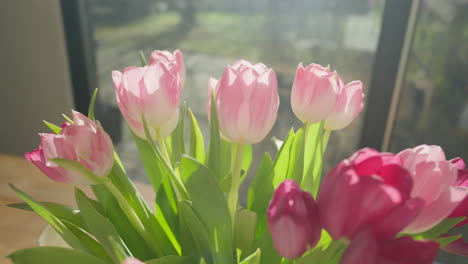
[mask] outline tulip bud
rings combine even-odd
[[[122,73],[118,71],[112,71],[112,77],[116,92],[116,97],[118,105],[129,126],[138,137],[146,138],[143,124],[142,113],[146,120],[152,138],[156,137],[156,131],[160,132],[162,136],[167,136],[174,130],[177,124],[179,115],[179,105],[181,89],[181,84],[179,74],[173,71],[171,67],[171,63],[165,63],[158,61],[158,63],[143,67],[130,67],[125,69]]]
[[[65,124],[59,135],[48,133],[44,133],[40,134],[41,140],[41,144],[36,150],[25,154],[26,159],[32,163],[42,171],[45,175],[54,180],[62,182],[70,182],[84,184],[91,184],[95,183],[86,175],[79,171],[68,168],[61,167],[54,163],[51,159],[64,159],[74,161],[80,163],[95,175],[99,177],[106,177],[112,168],[114,160],[114,151],[112,142],[109,136],[103,129],[100,123],[96,123],[80,113],[73,111],[73,118],[74,124]]]
[[[126,259],[121,263],[124,264],[145,264],[139,260],[135,258],[130,257]]]
[[[167,65],[168,69],[175,75],[179,74],[180,78],[181,85],[182,87],[185,81],[185,66],[184,64],[182,52],[178,49],[171,53],[169,51],[163,50],[156,50],[151,53],[150,61],[150,65],[155,64],[159,63],[157,62],[161,62],[166,65]]]
[[[320,213],[321,223],[334,239],[346,238],[351,240],[354,235],[367,228],[371,229],[375,237],[380,240],[395,236],[400,231],[413,220],[421,211],[424,202],[419,199],[410,199],[410,193],[412,189],[411,175],[402,167],[402,161],[395,155],[388,153],[383,153],[370,149],[362,149],[353,154],[350,158],[339,163],[326,177],[319,191],[317,199]]]
[[[349,125],[356,117],[362,110],[363,106],[363,86],[361,81],[353,81],[342,88],[339,95],[335,106],[332,111],[328,116],[325,121],[324,127],[328,130],[338,130],[343,128]]]
[[[282,182],[276,190],[268,208],[268,226],[273,240],[274,246],[278,253],[286,258],[295,258],[299,257],[309,249],[313,248],[319,240],[321,235],[321,228],[318,213],[317,205],[310,193],[301,190],[299,186],[292,180],[289,179]]]
[[[311,123],[316,123],[326,119],[329,114],[333,110],[338,98],[340,91],[339,77],[337,73],[330,71],[330,69],[317,64],[311,64],[304,68],[302,64],[299,64],[297,70],[291,94],[291,104],[294,114],[303,122]]]
[[[411,192],[411,197],[419,198],[425,201],[425,205],[422,212],[405,228],[404,232],[409,233],[419,233],[427,230],[433,227],[450,215],[455,208],[467,197],[468,191],[467,187],[455,186],[458,170],[451,162],[446,160],[444,151],[438,146],[421,145],[412,149],[407,149],[397,154],[403,160],[403,165],[410,173],[413,180],[414,186]]]
[[[252,144],[257,143],[264,139],[273,126],[276,120],[279,103],[276,75],[272,69],[268,69],[265,65],[260,63],[253,65],[249,62],[241,60],[232,65],[227,66],[222,76],[217,83],[215,79],[210,80],[210,86],[216,84],[215,95],[216,108],[221,132],[227,139],[233,142],[241,144]]]

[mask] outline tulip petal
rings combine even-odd
[[[350,244],[346,249],[341,258],[340,264],[374,264],[378,262],[376,262],[377,254],[377,243],[374,238],[370,232],[364,232],[366,231],[360,233],[352,240]]]
[[[435,201],[425,206],[424,210],[419,214],[413,222],[404,229],[404,233],[419,233],[427,230],[433,227],[448,216],[465,198],[468,192],[468,190],[464,188],[450,187],[447,191],[442,193]]]

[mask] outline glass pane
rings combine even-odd
[[[422,3],[418,19],[412,48],[394,127],[390,148],[391,152],[398,152],[403,149],[421,144],[434,144],[442,146],[448,159],[459,156],[467,160],[468,156],[468,27],[468,1],[464,0],[456,1],[446,1],[430,0]],[[442,253],[439,260],[443,263],[467,263],[463,258]],[[459,230],[467,235],[468,228],[464,230]]]
[[[292,125],[297,128],[300,124],[291,111],[289,95],[296,68],[299,62],[329,64],[340,73],[346,82],[358,79],[363,81],[367,88],[379,33],[384,1],[353,0],[345,1],[294,0],[296,1],[268,0],[217,1],[213,0],[197,1],[188,0],[172,1],[152,1],[146,0],[120,1],[101,0],[92,2],[92,12],[95,25],[94,36],[97,43],[97,60],[99,83],[102,98],[106,103],[115,105],[115,98],[110,76],[112,70],[120,70],[127,66],[140,64],[137,51],[141,50],[148,56],[153,49],[165,49],[172,50],[179,48],[183,51],[187,73],[183,96],[198,118],[203,131],[207,135],[208,121],[206,116],[207,84],[209,76],[219,78],[226,65],[243,58],[253,62],[262,62],[276,71],[279,83],[280,101],[279,118],[271,134],[280,138],[284,138]],[[362,115],[352,125],[342,131],[333,133],[327,155],[326,170],[351,153],[358,147]],[[117,148],[133,177],[144,179],[136,152],[127,129],[124,124],[123,140]],[[255,147],[255,157],[261,157],[264,151],[274,152],[274,146],[268,139]]]

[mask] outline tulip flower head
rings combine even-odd
[[[328,115],[332,112],[338,99],[340,92],[340,85],[339,80],[340,78],[336,72],[332,72],[328,67],[326,68],[318,64],[311,64],[304,68],[302,64],[299,64],[297,70],[291,94],[291,105],[294,113],[302,122],[306,122],[310,124],[320,122],[326,119]]]
[[[260,63],[253,65],[249,62],[244,60],[240,60],[233,64],[226,67],[222,76],[219,80],[211,78],[209,84],[210,89],[214,89],[216,108],[221,132],[224,137],[233,142],[241,144],[254,144],[263,140],[270,131],[276,120],[279,104],[279,100],[276,75],[273,70]]]
[[[122,263],[123,264],[145,264],[139,260],[135,258],[130,257],[130,258],[125,259]]]
[[[49,133],[40,133],[41,145],[35,150],[25,154],[26,159],[40,169],[45,175],[54,180],[62,182],[70,182],[82,184],[94,184],[86,174],[74,169],[61,167],[53,162],[52,159],[64,159],[74,161],[80,163],[95,175],[99,177],[106,177],[112,168],[114,160],[114,151],[112,142],[109,136],[103,129],[100,123],[95,122],[78,112],[73,112],[73,120],[74,124],[65,124],[62,129],[60,135]]]
[[[384,264],[390,263],[401,264],[432,264],[438,254],[439,244],[432,241],[415,241],[410,236],[406,236],[395,239],[391,239],[382,241],[378,241],[373,237],[371,232],[363,231],[354,238],[343,254],[340,264],[377,264],[375,263]]]
[[[185,66],[184,64],[182,52],[178,49],[172,53],[166,50],[156,50],[151,53],[150,61],[150,65],[155,64],[159,63],[157,62],[161,62],[166,65],[167,65],[168,69],[175,75],[179,74],[181,85],[182,87],[185,81]]]
[[[324,125],[325,129],[330,130],[338,130],[343,128],[349,125],[363,109],[363,100],[364,96],[363,91],[363,85],[361,81],[353,81],[342,87],[341,87],[339,95],[335,105],[333,109],[327,117]],[[341,85],[342,81],[339,82]]]
[[[404,150],[397,155],[403,160],[403,165],[410,173],[413,180],[414,186],[411,192],[411,197],[419,198],[425,201],[425,205],[423,210],[413,222],[405,228],[404,232],[411,233],[417,233],[425,231],[433,227],[450,215],[459,204],[466,198],[468,191],[467,187],[454,186],[457,180],[458,169],[451,162],[446,160],[444,151],[438,146],[422,145],[414,148]]]
[[[310,193],[301,190],[299,186],[292,180],[288,179],[281,183],[275,192],[273,198],[270,203],[268,209],[268,226],[273,239],[274,246],[278,253],[286,258],[295,258],[299,257],[309,249],[313,248],[319,240],[321,235],[321,228],[318,213],[317,205]]]
[[[381,240],[393,237],[414,219],[422,209],[424,202],[419,198],[411,199],[410,195],[413,186],[412,179],[407,170],[403,168],[401,159],[397,156],[390,153],[381,153],[372,149],[363,149],[358,151],[349,158],[339,163],[325,178],[318,195],[318,201],[321,223],[334,239],[352,239],[357,233],[369,228],[377,239]]]
[[[167,62],[161,59],[153,64],[143,67],[127,67],[123,72],[115,71],[112,72],[113,83],[116,90],[116,97],[118,105],[129,126],[138,137],[146,138],[142,117],[144,115],[153,139],[158,131],[163,136],[169,135],[175,128],[177,124],[179,115],[179,105],[181,89],[180,65],[176,67],[172,61]]]

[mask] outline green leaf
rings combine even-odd
[[[308,252],[303,256],[295,261],[295,264],[301,264],[320,263],[324,263],[320,261],[323,257],[323,255],[324,253],[322,248],[319,248],[315,247],[312,251]]]
[[[260,261],[261,264],[277,264],[281,263],[282,258],[277,252],[274,248],[271,236],[268,230],[267,229],[262,232],[262,233],[255,246],[260,249],[262,253],[262,257]]]
[[[185,179],[187,190],[191,198],[194,211],[198,215],[206,230],[212,247],[215,253],[214,258],[214,263],[220,263],[227,264],[234,263],[233,249],[232,226],[230,215],[225,198],[218,185],[217,179],[209,169],[194,159],[184,156],[182,159],[180,167],[181,176]]]
[[[194,211],[192,207],[188,201],[181,201],[179,204],[179,215],[181,223],[181,236],[185,237],[181,241],[183,254],[186,255],[191,256],[197,259],[203,257],[210,264],[214,263],[214,258],[213,254],[215,251],[213,247],[211,246],[210,239],[204,225]],[[195,244],[196,250],[193,247]]]
[[[206,161],[207,166],[214,174],[218,180],[224,178],[222,177],[226,176],[221,174],[221,168],[220,163],[221,157],[220,140],[219,126],[214,96],[212,93],[211,97],[211,101],[210,124],[210,140],[208,150],[208,157]]]
[[[191,264],[193,263],[193,259],[183,256],[166,256],[164,257],[152,260],[147,261],[144,263],[149,264]]]
[[[156,155],[153,150],[150,144],[146,140],[142,139],[132,132],[131,132],[140,154],[140,157],[142,161],[143,167],[150,182],[155,192],[158,193],[158,192],[163,181],[166,173],[157,159]]]
[[[323,153],[321,150],[323,144],[322,139],[323,141],[322,133],[323,135],[323,122],[310,125],[305,124],[307,132],[305,140],[304,163],[304,173],[301,185],[302,189],[312,193],[315,198],[317,192],[320,181],[319,170],[321,174],[321,170],[323,159]]]
[[[418,234],[412,235],[417,239],[436,239],[440,237],[442,235],[446,233],[455,226],[466,219],[466,217],[457,217],[455,218],[447,218],[442,221],[434,227],[424,232]]]
[[[257,213],[258,221],[256,235],[257,239],[266,227],[266,213],[268,204],[271,198],[271,195],[274,191],[271,177],[273,162],[271,158],[268,153],[265,153],[263,158],[259,165],[259,166],[250,186],[249,185],[247,204],[247,209],[248,209]]]
[[[291,146],[294,141],[294,134],[295,136],[293,129],[291,129],[291,130],[278,153],[273,166],[273,186],[275,190],[279,185],[279,184],[285,180],[287,174],[289,163],[290,156]],[[272,192],[270,195],[269,195],[271,199]]]
[[[128,248],[132,255],[140,259],[149,259],[153,258],[157,256],[156,252],[149,248],[144,239],[139,235],[137,230],[133,226],[127,216],[122,210],[120,206],[116,200],[110,192],[102,185],[93,185],[92,188],[98,200],[102,203],[105,213],[100,213],[106,216],[112,223],[114,225],[120,236],[125,242],[125,244]]]
[[[244,145],[243,150],[243,155],[241,167],[242,171],[241,180],[242,183],[244,181],[249,171],[252,161],[253,154],[252,147],[251,145]]]
[[[39,202],[44,207],[53,215],[61,219],[61,220],[65,220],[80,228],[85,229],[86,227],[79,210],[72,208],[68,206],[56,203],[48,202]],[[32,207],[25,203],[17,203],[13,204],[6,205],[13,208],[21,209],[22,210],[33,211]]]
[[[73,124],[74,124],[74,121],[66,115],[64,114],[62,114],[63,117],[68,123]]]
[[[254,246],[255,233],[257,222],[257,218],[256,213],[242,208],[239,208],[236,212],[236,217],[234,231],[234,248],[240,249],[242,253],[241,258],[247,256],[252,253],[253,253],[254,249],[253,244]]]
[[[112,223],[95,209],[90,200],[81,190],[75,188],[75,195],[78,206],[82,212],[82,216],[91,234],[99,241],[106,251],[111,257],[115,262],[119,262],[118,257],[114,251],[114,246],[112,240],[120,244],[123,248],[127,248],[121,239],[117,231]]]
[[[179,200],[184,199],[188,200],[189,198],[187,192],[183,183],[180,179],[175,173],[171,166],[168,162],[163,156],[160,150],[155,146],[153,141],[152,141],[148,126],[144,116],[142,114],[142,119],[144,127],[146,138],[147,136],[147,141],[153,151],[155,157],[156,157],[155,161],[159,162],[161,167],[163,168],[165,173],[169,176],[171,182],[174,187]]]
[[[32,263],[39,264],[65,264],[63,263],[72,264],[106,264],[106,262],[94,256],[75,250],[66,248],[54,247],[39,247],[35,248],[30,248],[19,250],[13,253],[8,256],[15,264],[28,264]]]
[[[462,237],[461,233],[460,235],[456,235],[441,237],[434,240],[436,242],[440,244],[440,247],[444,247],[452,243]]]
[[[294,180],[297,184],[301,185],[304,163],[304,132],[301,128],[294,136],[293,141],[291,145],[289,157],[288,168],[287,173],[285,178],[289,178]]]
[[[148,64],[148,63],[144,54],[142,50],[139,50],[139,55],[142,68],[143,66],[147,66]]]
[[[97,96],[98,90],[98,88],[96,88],[93,93],[91,99],[88,111],[88,115],[89,119],[94,120],[95,120],[95,115],[94,111],[95,107],[95,101]]]
[[[240,262],[240,264],[259,264],[261,259],[261,251],[262,250],[258,249],[256,251],[249,256],[245,258],[245,259]]]
[[[194,115],[190,108],[189,110],[190,122],[190,150],[189,154],[194,158],[200,162],[203,163],[205,162],[205,152],[203,135],[202,134],[195,116]]]
[[[224,180],[232,174],[233,159],[235,155],[234,151],[236,149],[233,143],[227,141],[221,138],[220,143],[220,152],[219,157],[223,157],[218,159],[220,168],[220,175],[216,175],[220,181]],[[230,184],[232,182],[229,182],[229,186]]]
[[[60,127],[56,125],[51,123],[44,120],[43,121],[43,122],[50,130],[56,134],[60,134],[61,130],[61,127]]]
[[[170,136],[166,138],[170,140],[170,144],[166,144],[170,149],[171,155],[170,155],[173,160],[174,164],[180,161],[181,157],[186,153],[185,146],[184,136],[185,128],[185,123],[186,113],[187,107],[185,103],[184,103],[179,120],[177,126]]]

